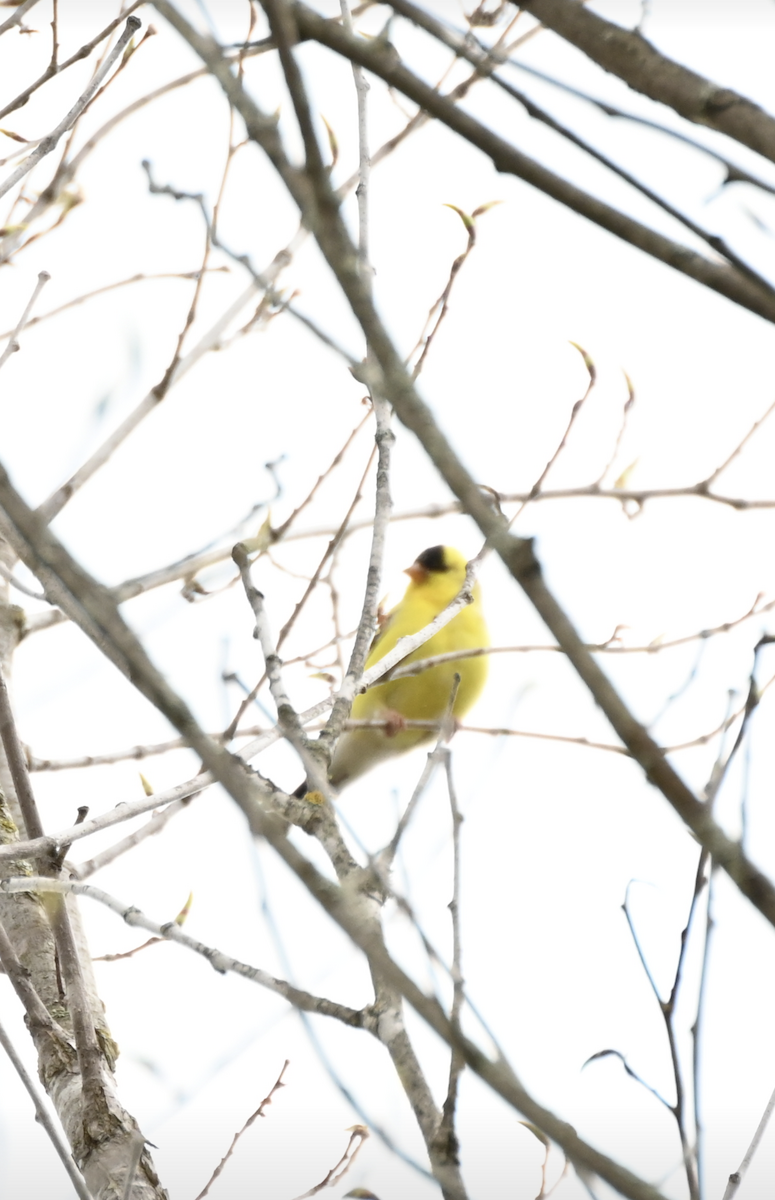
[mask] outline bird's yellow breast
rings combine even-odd
[[[472,707],[483,689],[488,674],[488,661],[486,655],[437,665],[418,675],[377,685],[355,700],[352,712],[354,718],[367,718],[382,710],[395,712],[409,720],[439,720],[447,711],[457,674],[460,680],[453,709],[454,715],[460,717]],[[476,586],[473,602],[427,642],[403,660],[402,665],[447,653],[488,646],[489,640]],[[395,645],[400,638],[417,632],[431,622],[453,597],[443,598],[443,602],[432,596],[414,597],[411,605],[401,606],[374,647],[367,661],[367,668],[384,657]]]

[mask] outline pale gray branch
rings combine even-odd
[[[39,0],[24,0],[10,17],[0,25],[0,36],[21,22],[24,17]]]
[[[75,1191],[80,1200],[93,1200],[84,1180],[58,1130],[38,1088],[26,1069],[4,1027],[0,1023],[0,1042],[22,1083],[32,1100],[35,1110],[35,1121],[41,1125],[49,1138],[69,1177]]]
[[[113,48],[92,78],[87,87],[67,114],[51,133],[42,139],[30,154],[6,179],[0,186],[0,198],[4,195],[32,170],[45,156],[54,150],[62,136],[73,126],[97,91],[100,85],[141,24],[140,19],[131,15],[127,20],[124,30]]]
[[[8,877],[0,882],[0,889],[10,895],[28,891],[85,897],[101,904],[112,911],[131,927],[142,928],[161,940],[172,941],[204,958],[219,973],[234,973],[283,997],[299,1009],[335,1018],[350,1026],[366,1027],[367,1021],[362,1012],[300,990],[263,970],[240,961],[190,936],[174,921],[159,923],[152,920],[133,904],[128,904],[94,885],[77,880],[52,878],[47,876]]]
[[[27,324],[29,316],[40,293],[50,277],[47,271],[41,271],[38,276],[37,282],[31,297],[16,326],[9,336],[8,344],[0,357],[0,368],[4,365],[10,355],[19,349],[18,337]]]

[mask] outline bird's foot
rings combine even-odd
[[[406,728],[406,720],[402,714],[394,710],[387,710],[381,715],[385,721],[385,735],[391,739]]]

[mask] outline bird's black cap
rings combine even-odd
[[[427,549],[420,554],[416,560],[417,564],[429,572],[444,572],[449,570],[449,565],[446,560],[444,551],[446,550],[441,544]]]

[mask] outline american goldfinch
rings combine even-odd
[[[400,728],[401,720],[440,720],[448,710],[456,675],[461,676],[452,711],[459,718],[471,708],[483,689],[489,668],[486,655],[439,664],[418,675],[378,684],[354,699],[351,716],[355,719],[384,718],[392,724],[390,728],[350,730],[343,732],[334,751],[329,773],[330,782],[338,789],[386,759],[433,740],[434,731]],[[415,633],[427,626],[459,593],[465,581],[466,559],[458,550],[444,546],[434,546],[424,551],[406,571],[411,580],[402,600],[391,612],[374,641],[366,663],[368,669],[385,656],[403,636]],[[473,587],[473,600],[442,629],[402,661],[402,665],[443,654],[489,646],[489,637],[482,610],[479,585]]]

